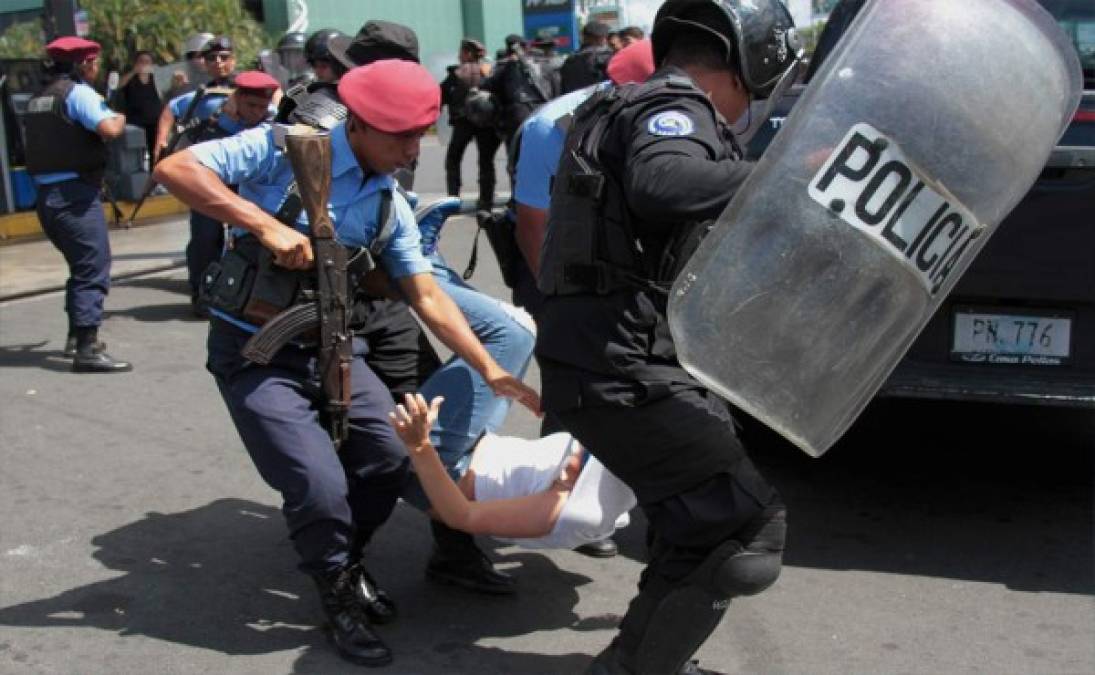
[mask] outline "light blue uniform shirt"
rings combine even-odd
[[[381,253],[379,262],[393,279],[432,272],[432,264],[421,252],[420,236],[412,209],[396,188],[396,181],[389,175],[365,175],[350,148],[344,123],[331,130],[332,176],[328,211],[338,239],[346,247],[370,246],[379,231],[379,214],[383,189],[393,192],[391,205],[394,222],[388,243]],[[237,184],[240,197],[256,204],[274,215],[287,197],[287,190],[294,177],[288,158],[276,144],[271,125],[263,125],[229,137],[188,147],[201,164],[212,170],[227,185]],[[256,328],[214,309],[215,315],[251,332]],[[297,230],[309,232],[308,216],[302,211],[296,223]],[[241,228],[232,228],[237,237],[247,233]]]
[[[92,87],[82,82],[77,82],[65,100],[66,112],[70,119],[92,132],[96,132],[97,126],[104,120],[118,114],[109,108],[102,96],[97,93]],[[56,172],[32,175],[34,182],[39,185],[46,185],[73,179],[80,177],[76,172]]]
[[[328,212],[340,242],[349,247],[369,246],[379,231],[379,213],[383,189],[394,193],[391,205],[395,219],[390,239],[380,256],[380,262],[393,279],[431,272],[432,264],[422,255],[419,232],[411,208],[396,188],[395,180],[389,175],[364,175],[350,147],[343,123],[331,130],[332,160],[332,179]],[[226,185],[238,184],[241,197],[258,205],[273,215],[285,200],[293,175],[289,160],[275,144],[272,127],[264,125],[227,138],[202,143],[188,148],[203,165],[211,169]],[[309,232],[307,215],[302,212],[295,225],[299,231]],[[244,230],[235,227],[236,234],[245,234]]]
[[[520,153],[516,169],[514,197],[517,202],[533,208],[547,210],[550,203],[551,183],[556,173],[565,142],[565,133],[555,125],[557,120],[571,113],[601,87],[611,86],[607,81],[566,94],[555,99],[538,109],[522,126]]]
[[[205,120],[217,112],[227,100],[227,96],[223,94],[207,94],[198,103],[191,119]],[[181,121],[197,93],[195,90],[171,99],[168,104],[177,122]]]

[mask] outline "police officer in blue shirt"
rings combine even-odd
[[[516,218],[514,234],[521,257],[515,262],[513,300],[537,318],[544,300],[536,286],[536,275],[539,270],[539,258],[548,216],[551,188],[563,149],[569,115],[599,88],[645,80],[654,71],[652,49],[649,41],[644,41],[614,54],[607,69],[609,80],[564,95],[542,106],[524,123],[515,141],[517,147],[513,181]],[[617,546],[611,538],[582,545],[576,551],[595,557],[610,557],[616,554]],[[542,434],[546,435],[563,429],[553,417],[545,417]]]
[[[355,591],[364,575],[355,541],[366,539],[387,519],[407,479],[408,458],[385,417],[394,407],[389,393],[363,361],[364,341],[354,338],[349,438],[336,451],[318,416],[322,398],[314,384],[317,356],[315,348],[290,344],[278,352],[268,367],[250,363],[239,352],[255,328],[231,312],[215,310],[210,328],[208,365],[250,456],[263,478],[283,495],[283,508],[302,569],[315,579],[340,655],[359,664],[382,665],[391,661],[391,652],[369,627],[366,607]],[[339,81],[338,93],[351,115],[331,130],[332,176],[329,210],[339,241],[350,247],[372,244],[381,226],[380,208],[387,198],[396,222],[378,260],[421,319],[439,339],[479,371],[496,394],[512,397],[537,411],[537,394],[497,365],[480,344],[455,304],[437,287],[421,248],[412,210],[395,187],[391,172],[417,158],[420,139],[439,112],[439,89],[424,67],[408,61],[384,60],[352,70]],[[277,266],[307,271],[315,262],[303,214],[289,227],[274,217],[289,195],[293,172],[277,144],[273,128],[261,127],[228,138],[194,146],[161,162],[154,176],[192,207],[201,207],[214,218],[235,225],[243,240],[253,238],[272,253]],[[227,187],[238,183],[238,195]]]
[[[165,106],[158,123],[155,147],[151,149],[153,163],[158,162],[169,141],[169,137],[177,122],[185,128],[200,125],[215,129],[221,125],[214,120],[228,100],[235,85],[234,72],[236,65],[232,41],[227,36],[217,36],[205,44],[202,55],[210,81],[198,89],[175,97]],[[199,289],[201,276],[208,264],[220,258],[224,245],[224,229],[221,223],[193,209],[190,216],[190,237],[186,249],[186,257],[193,312],[198,317],[206,317],[206,311],[199,301]]]
[[[64,350],[65,356],[73,358],[73,371],[85,373],[122,372],[132,370],[129,363],[111,358],[98,338],[104,299],[109,290],[111,255],[107,227],[100,200],[100,189],[107,155],[105,142],[124,134],[125,117],[108,108],[102,97],[88,84],[98,75],[100,44],[77,37],[62,37],[46,46],[52,78],[44,90],[29,101],[25,118],[27,168],[37,186],[37,213],[44,232],[63,255],[69,267],[65,305],[69,320],[69,330]]]

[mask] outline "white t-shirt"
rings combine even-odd
[[[565,433],[556,433],[543,438],[532,440],[487,434],[477,447],[471,467],[475,472],[475,492],[477,500],[486,501],[530,495],[547,490],[560,475],[564,462],[580,448],[574,438]],[[528,548],[572,549],[587,543],[604,539],[629,523],[628,511],[637,504],[633,492],[591,455],[582,469],[553,529],[546,537],[531,539],[496,538]]]

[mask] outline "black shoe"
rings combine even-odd
[[[611,644],[595,658],[586,671],[586,675],[631,675],[632,672],[625,667],[617,660],[614,648]],[[675,675],[724,675],[719,672],[701,668],[696,660],[689,660],[679,669]]]
[[[379,588],[375,580],[365,568],[362,563],[358,562],[349,568],[353,580],[355,592],[359,602],[363,608],[370,623],[378,625],[390,623],[396,619],[398,615],[397,606],[387,593]]]
[[[485,554],[476,559],[457,559],[441,557],[435,551],[426,568],[426,577],[432,581],[457,586],[480,593],[495,595],[510,595],[516,592],[515,578],[494,568]]]
[[[63,351],[63,358],[75,358],[77,351],[77,339],[75,333],[69,333],[66,339]],[[106,342],[99,341],[95,343],[93,349],[96,351],[105,351],[106,347]]]
[[[435,540],[435,547],[426,569],[426,577],[433,581],[457,586],[481,593],[496,595],[508,595],[516,592],[516,583],[513,577],[494,568],[492,561],[476,546],[473,536],[453,529],[431,518],[431,526]]]
[[[584,544],[574,549],[577,552],[590,557],[599,558],[608,558],[616,556],[618,552],[618,547],[614,540],[610,538],[605,539]]]
[[[724,675],[720,671],[716,671],[703,668],[700,667],[697,660],[690,660],[679,669],[677,675]]]
[[[354,578],[349,568],[344,568],[327,575],[314,577],[320,593],[321,603],[329,622],[330,637],[341,657],[356,664],[373,667],[387,665],[392,662],[392,651],[368,626],[365,611],[358,600]]]
[[[77,351],[74,357],[72,367],[72,373],[112,373],[127,372],[132,370],[132,363],[116,360],[104,351],[98,350]]]

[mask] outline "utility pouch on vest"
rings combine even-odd
[[[200,300],[209,307],[235,316],[241,316],[250,296],[255,276],[255,263],[236,248],[226,252],[219,261],[211,262],[203,274],[200,286]]]
[[[201,287],[201,300],[210,307],[240,318],[254,325],[262,325],[274,316],[295,303],[302,289],[303,274],[275,265],[273,254],[253,236],[236,238],[233,248],[229,249],[220,260],[210,264],[203,275]]]
[[[301,286],[301,274],[275,264],[273,254],[269,249],[260,246],[255,267],[255,274],[251,291],[242,312],[243,318],[254,325],[262,325],[282,311],[296,302]]]

